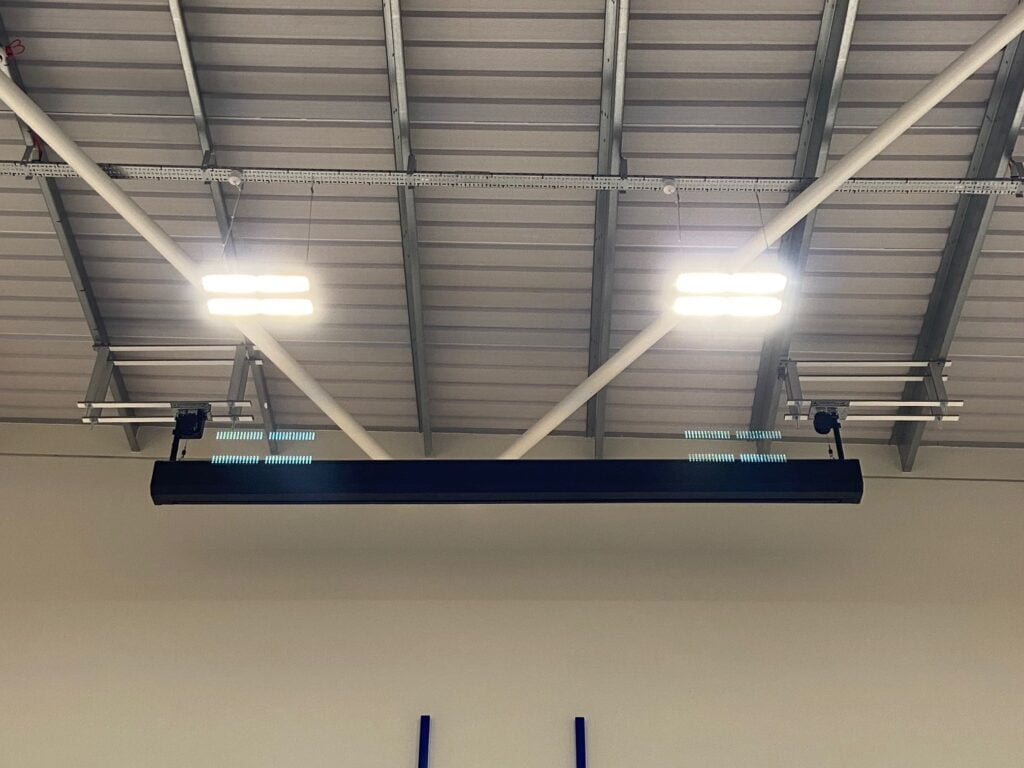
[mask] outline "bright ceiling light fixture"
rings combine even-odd
[[[207,293],[224,294],[250,294],[256,292],[256,277],[252,275],[234,274],[213,274],[203,276],[202,281],[203,288]]]
[[[776,315],[781,311],[782,303],[778,298],[767,296],[699,296],[683,296],[676,298],[672,308],[676,314],[689,317],[766,317]]]
[[[305,293],[310,290],[310,283],[308,277],[301,275],[263,275],[257,276],[246,274],[212,274],[202,277],[202,286],[206,292],[216,294],[280,294]]]
[[[254,316],[259,314],[260,300],[256,298],[212,298],[207,301],[207,307],[210,314],[217,316],[228,316],[233,317]]]
[[[259,314],[269,316],[304,316],[313,314],[313,305],[310,299],[304,298],[269,298],[259,300]]]
[[[310,282],[307,276],[301,275],[261,275],[256,278],[256,292],[266,294],[278,294],[307,293],[310,289]]]
[[[680,274],[675,283],[676,290],[685,294],[724,294],[767,295],[781,293],[786,286],[787,278],[782,273],[760,272],[722,273],[714,272],[690,272]]]
[[[262,299],[247,297],[222,297],[209,299],[207,303],[208,310],[212,315],[237,317],[261,315],[266,316],[288,317],[307,316],[313,314],[313,305],[311,300],[303,298],[274,298]]]

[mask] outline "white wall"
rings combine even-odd
[[[1024,762],[1024,479],[1004,453],[934,452],[914,479],[892,470],[887,452],[865,449],[869,493],[861,507],[712,507],[226,508],[151,507],[146,497],[149,461],[122,457],[103,443],[81,445],[78,433],[55,442],[0,426],[0,766],[380,766],[413,768],[418,715],[433,715],[432,768],[572,768],[572,716],[587,716],[591,767],[812,768],[1019,768]]]

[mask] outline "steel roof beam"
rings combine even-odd
[[[997,198],[989,196],[965,195],[959,199],[937,273],[914,353],[914,360],[943,360],[948,356]],[[1003,52],[969,168],[968,177],[990,177],[1000,172],[1010,158],[1021,127],[1024,87],[1024,40],[1019,37],[1007,46]],[[890,441],[898,446],[903,471],[912,470],[925,430],[925,422],[895,424]],[[923,382],[906,386],[903,398],[913,400],[926,399],[927,390]]]
[[[50,219],[85,319],[88,326],[94,347],[106,347],[109,343],[109,336],[96,299],[72,228],[56,180],[48,177],[37,176],[36,180]],[[109,376],[109,389],[117,401],[130,401],[130,398],[121,371],[112,370]],[[16,59],[12,57],[5,57],[0,67],[8,77],[20,88],[25,88]],[[18,118],[18,124],[28,155],[38,159],[38,149],[32,131]],[[137,453],[140,449],[137,424],[124,424],[124,431],[130,450]],[[0,18],[0,44],[7,44],[8,36],[2,17]]]
[[[870,162],[989,60],[1018,38],[1024,30],[1024,4],[1014,9],[956,58],[929,83],[865,137],[840,160],[828,167],[824,174],[791,200],[723,262],[727,271],[742,271]],[[500,455],[503,460],[520,458],[681,322],[680,317],[667,310],[643,329],[544,415]]]
[[[302,184],[484,189],[662,191],[669,182],[681,192],[711,195],[721,193],[796,193],[805,190],[816,179],[792,177],[732,177],[710,176],[610,176],[594,174],[527,174],[523,173],[370,171],[335,169],[299,169],[255,167],[236,169],[211,166],[185,166],[130,164],[98,164],[106,175],[113,179],[128,180],[222,182],[238,174],[244,183],[298,183]],[[1024,178],[957,178],[859,177],[848,179],[835,188],[835,192],[886,194],[925,194],[1024,195]],[[78,178],[78,173],[66,163],[0,161],[0,176],[24,177]]]
[[[186,23],[180,0],[168,0],[169,7],[189,98],[205,166],[215,165],[215,151],[196,70]],[[235,244],[231,234],[230,217],[219,180],[208,180],[208,184],[221,239],[227,254],[235,255]],[[252,366],[253,377],[257,392],[263,421],[268,430],[273,428],[273,413],[264,370],[261,366]],[[266,448],[272,454],[277,452],[276,443],[267,439]]]
[[[202,290],[203,269],[112,179],[33,101],[11,80],[0,76],[0,100],[4,103],[71,165],[87,184],[94,190],[180,274],[198,290]],[[391,455],[336,400],[278,341],[258,319],[243,317],[226,318],[242,335],[250,340],[286,376],[372,459],[388,459]]]
[[[602,69],[602,82],[597,171],[599,175],[618,176],[622,165],[621,148],[630,0],[606,0]],[[592,373],[606,361],[609,355],[614,267],[617,234],[618,190],[599,190],[596,196],[588,375]],[[587,405],[586,435],[594,437],[594,458],[603,458],[606,421],[606,390],[601,390]]]
[[[408,185],[398,187],[398,199],[407,305],[408,323],[419,430],[422,434],[425,457],[432,455],[432,435],[424,329],[422,292],[415,197],[414,188]],[[393,141],[396,172],[410,172],[415,170],[411,141],[401,16],[400,0],[382,0],[385,44],[387,60]]]
[[[827,0],[824,5],[798,147],[794,171],[795,176],[820,177],[826,166],[859,0]],[[778,262],[789,278],[783,301],[783,312],[775,329],[763,342],[750,423],[750,429],[766,429],[775,425],[781,392],[779,371],[780,361],[788,357],[795,327],[796,310],[801,290],[801,278],[807,261],[817,209],[814,209],[781,239]]]

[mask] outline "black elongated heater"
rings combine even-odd
[[[157,461],[150,485],[154,504],[386,504],[629,503],[660,502],[695,503],[860,503],[863,491],[863,477],[857,460],[796,460],[780,463],[708,462],[680,460],[349,460],[319,461],[301,465],[212,463],[205,461]]]

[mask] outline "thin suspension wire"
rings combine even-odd
[[[227,261],[227,245],[231,240],[237,212],[242,194],[243,184],[238,184],[236,197],[229,219],[229,224],[222,243],[222,248],[221,259]],[[237,260],[237,252],[235,255]]]
[[[310,187],[310,195],[307,222],[307,238],[305,258],[305,264],[308,268],[311,240],[311,233],[315,185],[311,184]]]
[[[762,206],[759,195],[759,192],[755,191],[755,197],[761,228],[761,232],[765,242],[766,249],[770,248],[770,243],[768,242],[765,230],[765,221]]]
[[[676,195],[677,230],[677,236],[678,242],[683,243],[682,232],[681,207],[681,192],[677,190]]]

